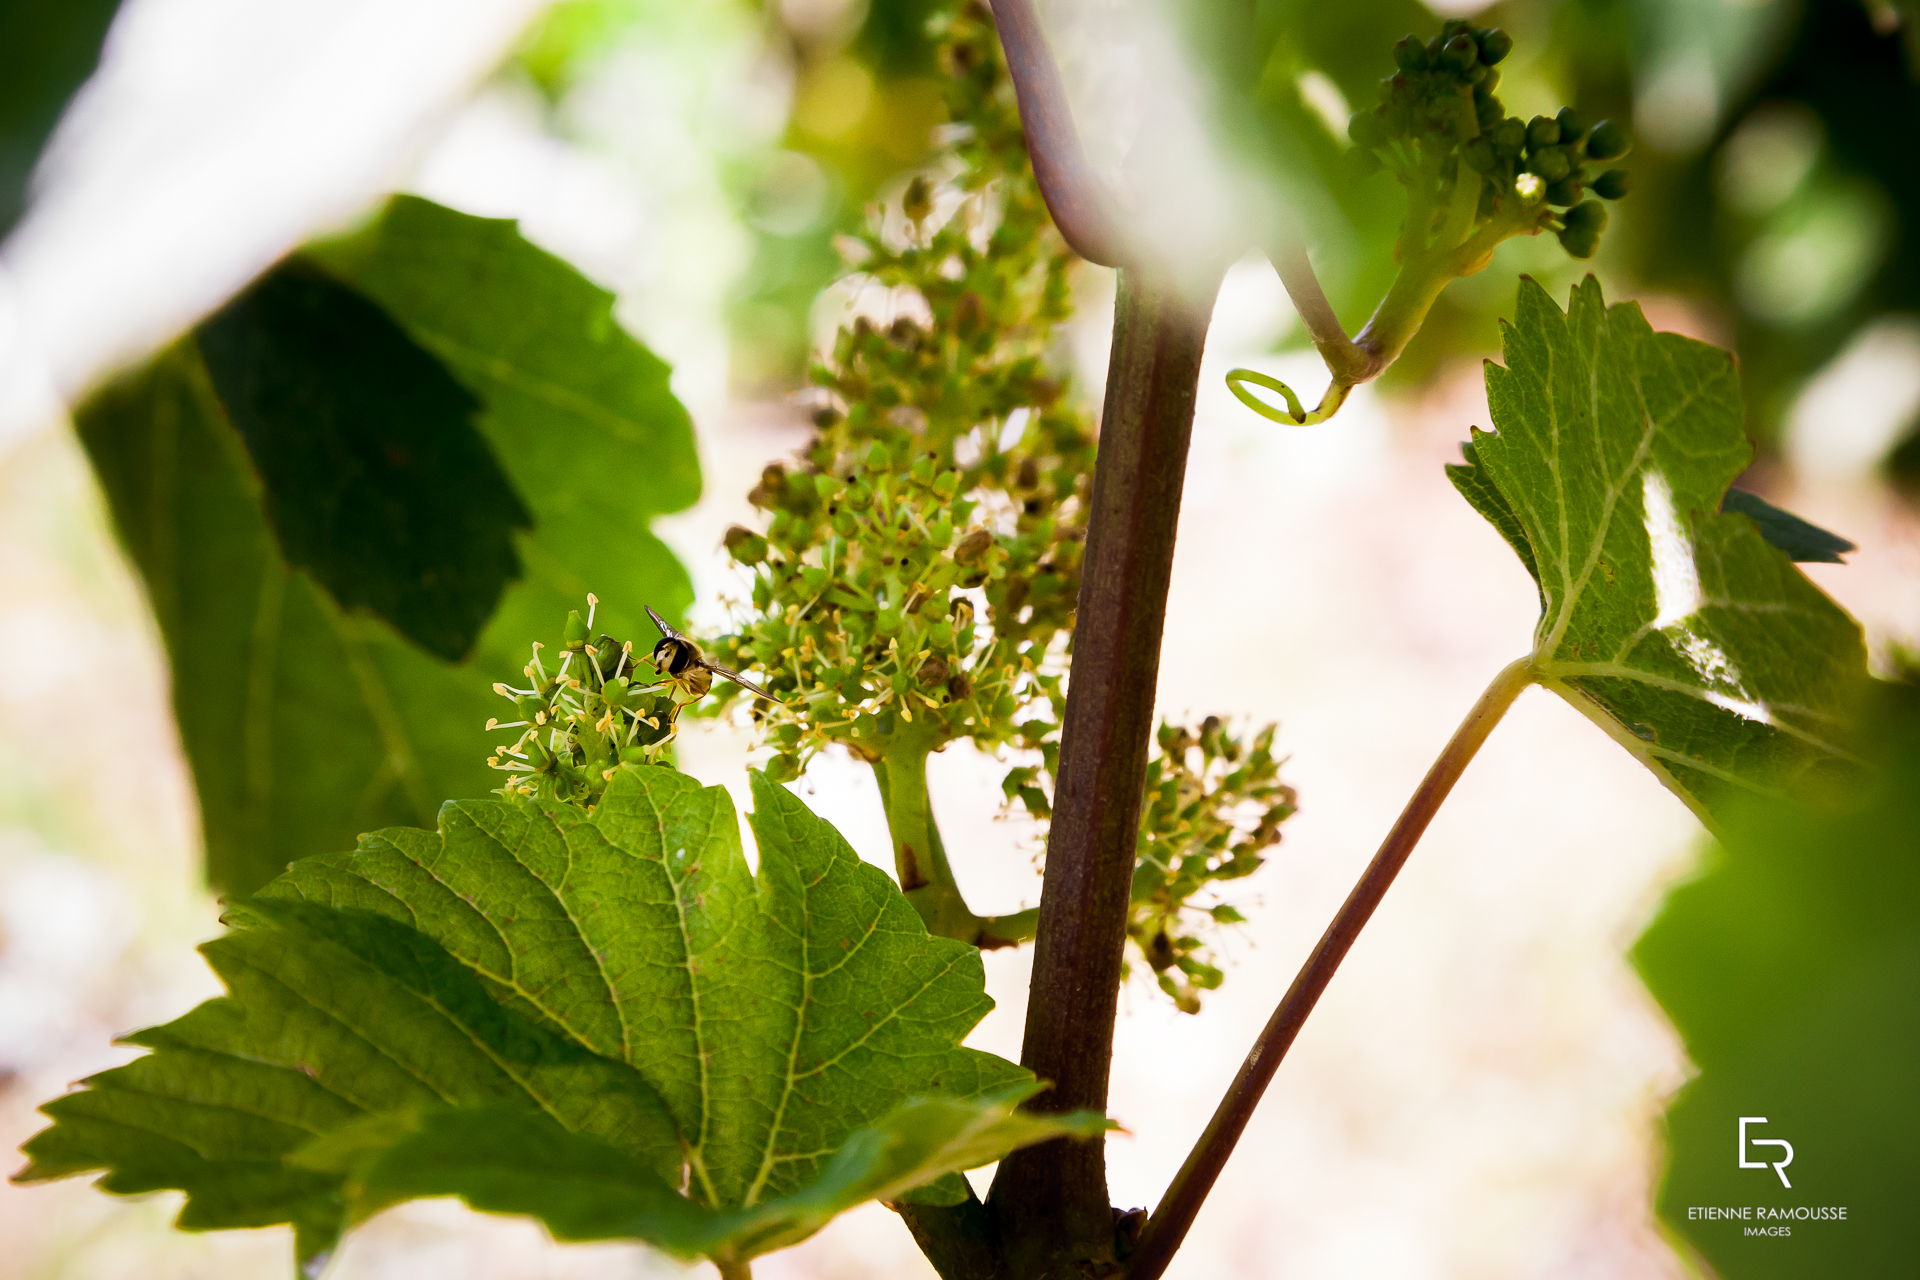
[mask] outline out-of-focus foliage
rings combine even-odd
[[[1865,739],[1871,782],[1808,804],[1755,804],[1734,818],[1698,878],[1675,889],[1633,952],[1642,976],[1679,1031],[1699,1074],[1677,1095],[1665,1116],[1670,1160],[1657,1199],[1662,1219],[1726,1280],[1797,1280],[1810,1276],[1894,1276],[1912,1271],[1912,1207],[1920,1197],[1920,1123],[1912,1099],[1920,1062],[1920,701],[1911,685],[1883,686]],[[1742,1168],[1736,1159],[1741,1117],[1765,1117],[1746,1136],[1792,1144],[1784,1181],[1767,1163],[1783,1159],[1778,1147],[1752,1146],[1739,1156],[1762,1167]],[[1689,1213],[1696,1206],[1749,1208],[1750,1220],[1705,1220]],[[1756,1216],[1843,1207],[1845,1220]],[[1752,1228],[1785,1228],[1781,1234],[1748,1234]]]
[[[1612,111],[1631,105],[1644,120],[1633,218],[1626,219],[1620,263],[1648,287],[1680,293],[1705,305],[1728,326],[1745,371],[1752,425],[1763,441],[1773,440],[1805,380],[1829,362],[1876,316],[1920,310],[1920,170],[1894,138],[1920,115],[1920,85],[1910,53],[1913,31],[1896,29],[1892,7],[1852,0],[1766,0],[1738,6],[1699,0],[1569,0],[1559,11],[1556,59],[1581,92]]]
[[[247,300],[82,405],[76,420],[120,536],[144,582],[168,651],[181,738],[194,774],[213,884],[231,893],[251,892],[296,858],[348,844],[360,830],[429,820],[445,798],[484,794],[497,780],[472,748],[472,734],[498,707],[483,673],[518,669],[526,640],[596,584],[636,612],[641,601],[678,610],[691,596],[683,569],[647,529],[652,516],[689,504],[699,491],[689,421],[667,386],[667,368],[610,321],[611,298],[501,222],[469,217],[421,200],[400,199],[362,233],[308,250],[273,278],[319,280],[334,312],[346,297],[364,332],[305,325],[278,335],[275,359],[300,364],[300,377],[263,390],[256,429],[241,431],[202,344],[229,341],[252,312]],[[415,563],[418,547],[385,560],[366,540],[402,537],[451,494],[477,519],[491,519],[527,570],[471,614],[425,629],[430,648],[360,606],[413,601],[414,588],[341,594],[302,565],[316,561],[378,581],[405,563],[431,575],[444,569]],[[358,415],[354,384],[369,377],[367,331],[380,334],[388,383],[397,375],[452,410],[417,414],[401,427]],[[289,446],[330,423],[336,430],[329,464],[354,484],[315,485]],[[340,547],[360,547],[357,565],[337,564]]]
[[[0,239],[4,239],[26,206],[29,178],[43,146],[71,97],[96,66],[109,25],[118,9],[118,0],[11,0],[0,8]]]

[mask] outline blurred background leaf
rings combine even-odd
[[[1913,1083],[1920,1078],[1920,721],[1920,690],[1883,685],[1873,737],[1878,776],[1870,789],[1823,806],[1773,804],[1752,809],[1732,826],[1698,878],[1675,889],[1633,953],[1648,987],[1673,1020],[1699,1073],[1667,1110],[1669,1165],[1656,1201],[1664,1223],[1728,1280],[1822,1275],[1893,1276],[1912,1267],[1912,1207],[1920,1193],[1920,1124],[1913,1107]],[[1692,1206],[1845,1206],[1845,1221],[1787,1221],[1788,1236],[1748,1236],[1745,1228],[1782,1223],[1691,1220]],[[1767,1118],[1748,1136],[1788,1140],[1795,1151],[1784,1187],[1771,1168],[1742,1169],[1734,1156],[1740,1116]],[[1762,1147],[1745,1159],[1770,1158]]]
[[[285,563],[314,577],[344,610],[364,608],[431,653],[453,661],[466,655],[509,581],[521,572],[512,536],[531,519],[473,422],[480,403],[378,306],[300,257],[283,263],[197,328],[197,349],[224,417],[242,439],[261,486],[264,511]]]
[[[97,65],[108,28],[118,8],[118,0],[9,0],[0,7],[0,240],[13,228],[26,204],[30,177],[47,139],[72,96]]]
[[[310,251],[377,312],[381,310],[479,405],[477,446],[512,488],[465,485],[461,497],[511,524],[518,492],[533,522],[514,542],[527,573],[500,596],[465,663],[420,645],[290,561],[265,508],[269,493],[209,375],[201,346],[222,318],[97,394],[76,416],[81,438],[106,493],[116,528],[145,583],[171,662],[176,715],[198,792],[211,883],[229,894],[250,892],[300,856],[351,847],[358,832],[394,824],[430,824],[442,800],[485,794],[493,785],[482,724],[500,708],[490,684],[518,678],[528,637],[545,633],[592,589],[608,596],[602,624],[638,634],[646,604],[677,614],[692,598],[685,571],[647,528],[653,516],[688,505],[699,492],[689,419],[668,387],[666,366],[611,323],[611,299],[560,261],[521,241],[510,223],[475,218],[405,197],[362,233]],[[464,482],[444,474],[418,483],[415,498],[431,510],[433,485]]]

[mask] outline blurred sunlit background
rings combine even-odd
[[[797,447],[808,346],[832,331],[835,237],[929,154],[941,107],[921,6],[908,0],[133,0],[9,5],[0,60],[97,66],[39,159],[25,212],[0,251],[0,1137],[10,1150],[40,1126],[32,1106],[126,1056],[111,1036],[166,1019],[215,990],[192,946],[217,932],[217,903],[202,888],[191,790],[168,710],[165,666],[137,584],[116,549],[62,400],[153,350],[284,252],[408,189],[521,228],[620,296],[619,314],[675,367],[674,387],[695,415],[706,497],[661,532],[695,571],[695,629],[722,630],[740,588],[718,547],[766,461]],[[1689,1274],[1652,1223],[1658,1113],[1688,1066],[1671,1031],[1621,957],[1701,833],[1682,805],[1577,714],[1537,691],[1473,766],[1321,1004],[1170,1275],[1264,1277],[1662,1277]],[[1482,12],[1515,35],[1501,95],[1525,115],[1574,102],[1632,123],[1634,189],[1591,266],[1612,297],[1642,300],[1655,324],[1734,347],[1741,358],[1760,457],[1748,486],[1860,544],[1847,565],[1810,567],[1867,626],[1875,653],[1920,640],[1920,121],[1910,32],[1859,0],[1619,0],[1436,6],[1410,0],[1262,4],[1257,48],[1242,47],[1262,89],[1220,116],[1249,131],[1291,119],[1307,157],[1286,175],[1315,230],[1318,262],[1341,314],[1358,324],[1391,268],[1378,254],[1387,186],[1335,193],[1311,160],[1365,103],[1404,32]],[[1479,361],[1497,355],[1497,323],[1523,270],[1563,296],[1576,268],[1550,242],[1509,245],[1490,271],[1454,287],[1404,361],[1328,426],[1290,432],[1252,416],[1225,391],[1227,368],[1253,363],[1316,393],[1323,377],[1270,269],[1256,258],[1229,274],[1207,351],[1159,695],[1166,713],[1277,719],[1303,809],[1259,875],[1229,892],[1250,921],[1226,938],[1227,983],[1196,1017],[1180,1014],[1145,981],[1124,992],[1112,1111],[1129,1131],[1111,1145],[1116,1203],[1151,1205],[1257,1028],[1433,754],[1487,679],[1528,643],[1535,593],[1512,553],[1455,494],[1441,472],[1472,424],[1486,422]],[[113,1200],[79,1183],[0,1189],[0,1276],[22,1280],[284,1275],[289,1244],[281,1231],[185,1236],[170,1232],[176,1198]],[[684,1270],[638,1248],[556,1246],[528,1224],[479,1218],[449,1203],[393,1211],[353,1238],[335,1265],[340,1279],[679,1275]],[[1171,27],[1119,22],[1139,0],[1059,0],[1042,6],[1107,155],[1153,131],[1155,92],[1206,96],[1181,84]],[[934,761],[935,802],[971,900],[987,911],[1035,901],[1034,833],[999,814],[999,771],[951,750]],[[763,1278],[931,1275],[892,1214],[870,1206],[756,1268]],[[888,844],[870,774],[845,762],[822,761],[800,788],[868,857],[885,862]],[[1028,956],[988,956],[998,1007],[974,1043],[1017,1057]],[[1086,388],[1098,388],[1112,283],[1084,270],[1072,353]],[[684,764],[702,778],[739,788],[746,736],[708,721],[689,733]],[[23,173],[39,143],[17,129],[0,159]],[[1189,31],[1198,49],[1247,31]]]

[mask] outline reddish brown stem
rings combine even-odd
[[[1040,192],[1060,233],[1074,251],[1093,263],[1116,268],[1122,264],[1112,191],[1090,170],[1058,69],[1031,0],[994,0],[992,8],[1014,87],[1032,166]]]
[[[1124,270],[1120,277],[1111,360],[1097,458],[1057,786],[1039,916],[1022,1062],[1053,1086],[1033,1104],[1041,1111],[1104,1110],[1168,585],[1200,363],[1214,286],[1186,291]],[[1101,1142],[1061,1140],[1016,1152],[1001,1164],[989,1199],[1015,1274],[1027,1278],[1082,1276],[1085,1266],[1112,1265],[1113,1231]]]

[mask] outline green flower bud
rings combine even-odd
[[[1504,117],[1504,108],[1497,98],[1490,96],[1476,96],[1475,105],[1476,124],[1483,136],[1499,124]]]
[[[1630,191],[1630,180],[1627,171],[1619,169],[1611,169],[1601,174],[1592,181],[1591,188],[1594,194],[1608,200],[1618,200]]]
[[[1560,141],[1567,144],[1577,143],[1588,132],[1585,118],[1575,109],[1569,106],[1561,108],[1555,117],[1560,129]]]
[[[765,560],[768,550],[768,543],[764,537],[742,526],[734,525],[729,528],[723,538],[723,543],[729,555],[738,563],[746,565],[755,565]]]
[[[923,175],[916,174],[909,183],[903,196],[902,209],[906,217],[916,225],[923,221],[932,211],[931,187]]]
[[[1475,32],[1479,49],[1480,60],[1490,66],[1498,64],[1510,53],[1513,46],[1512,38],[1501,28],[1486,28]]]
[[[1565,149],[1555,146],[1548,146],[1536,150],[1527,158],[1527,169],[1549,183],[1556,182],[1567,177],[1572,170],[1571,158]]]
[[[1526,126],[1526,143],[1529,150],[1539,149],[1552,146],[1560,141],[1559,124],[1555,119],[1543,116],[1535,116]]]
[[[1569,174],[1568,176],[1549,184],[1546,189],[1546,199],[1549,204],[1559,207],[1565,207],[1577,204],[1584,193],[1584,184],[1579,174]]]
[[[1396,43],[1393,50],[1396,63],[1402,70],[1409,72],[1417,72],[1425,70],[1429,65],[1424,44],[1411,34]]]
[[[1527,139],[1527,125],[1516,117],[1508,117],[1492,127],[1490,137],[1496,151],[1504,158],[1517,158],[1524,150]]]
[[[1604,120],[1595,125],[1587,140],[1586,155],[1599,160],[1611,160],[1625,156],[1630,149],[1630,138],[1625,129],[1611,120]]]
[[[1463,32],[1448,39],[1442,48],[1439,62],[1442,67],[1462,74],[1478,63],[1479,48],[1470,35]]]
[[[590,634],[588,621],[577,611],[570,611],[563,629],[563,649],[572,652],[578,652],[584,649]]]
[[[1491,142],[1485,137],[1471,139],[1462,149],[1462,158],[1467,167],[1478,173],[1491,173],[1496,167],[1498,160]]]
[[[869,447],[866,453],[865,460],[866,467],[871,471],[882,472],[886,470],[890,464],[891,459],[888,450],[884,444],[876,440]]]
[[[1591,230],[1597,236],[1606,227],[1608,220],[1608,211],[1606,206],[1596,201],[1587,201],[1568,210],[1563,216],[1563,222],[1570,229]]]
[[[770,758],[763,771],[768,779],[777,783],[791,782],[800,776],[800,767],[797,757],[783,753]]]
[[[972,564],[984,557],[994,540],[993,534],[985,529],[974,529],[963,538],[954,553],[954,557],[960,564]]]
[[[1557,238],[1565,251],[1571,256],[1578,259],[1591,258],[1596,251],[1599,237],[1597,233],[1589,229],[1568,227],[1557,233]]]

